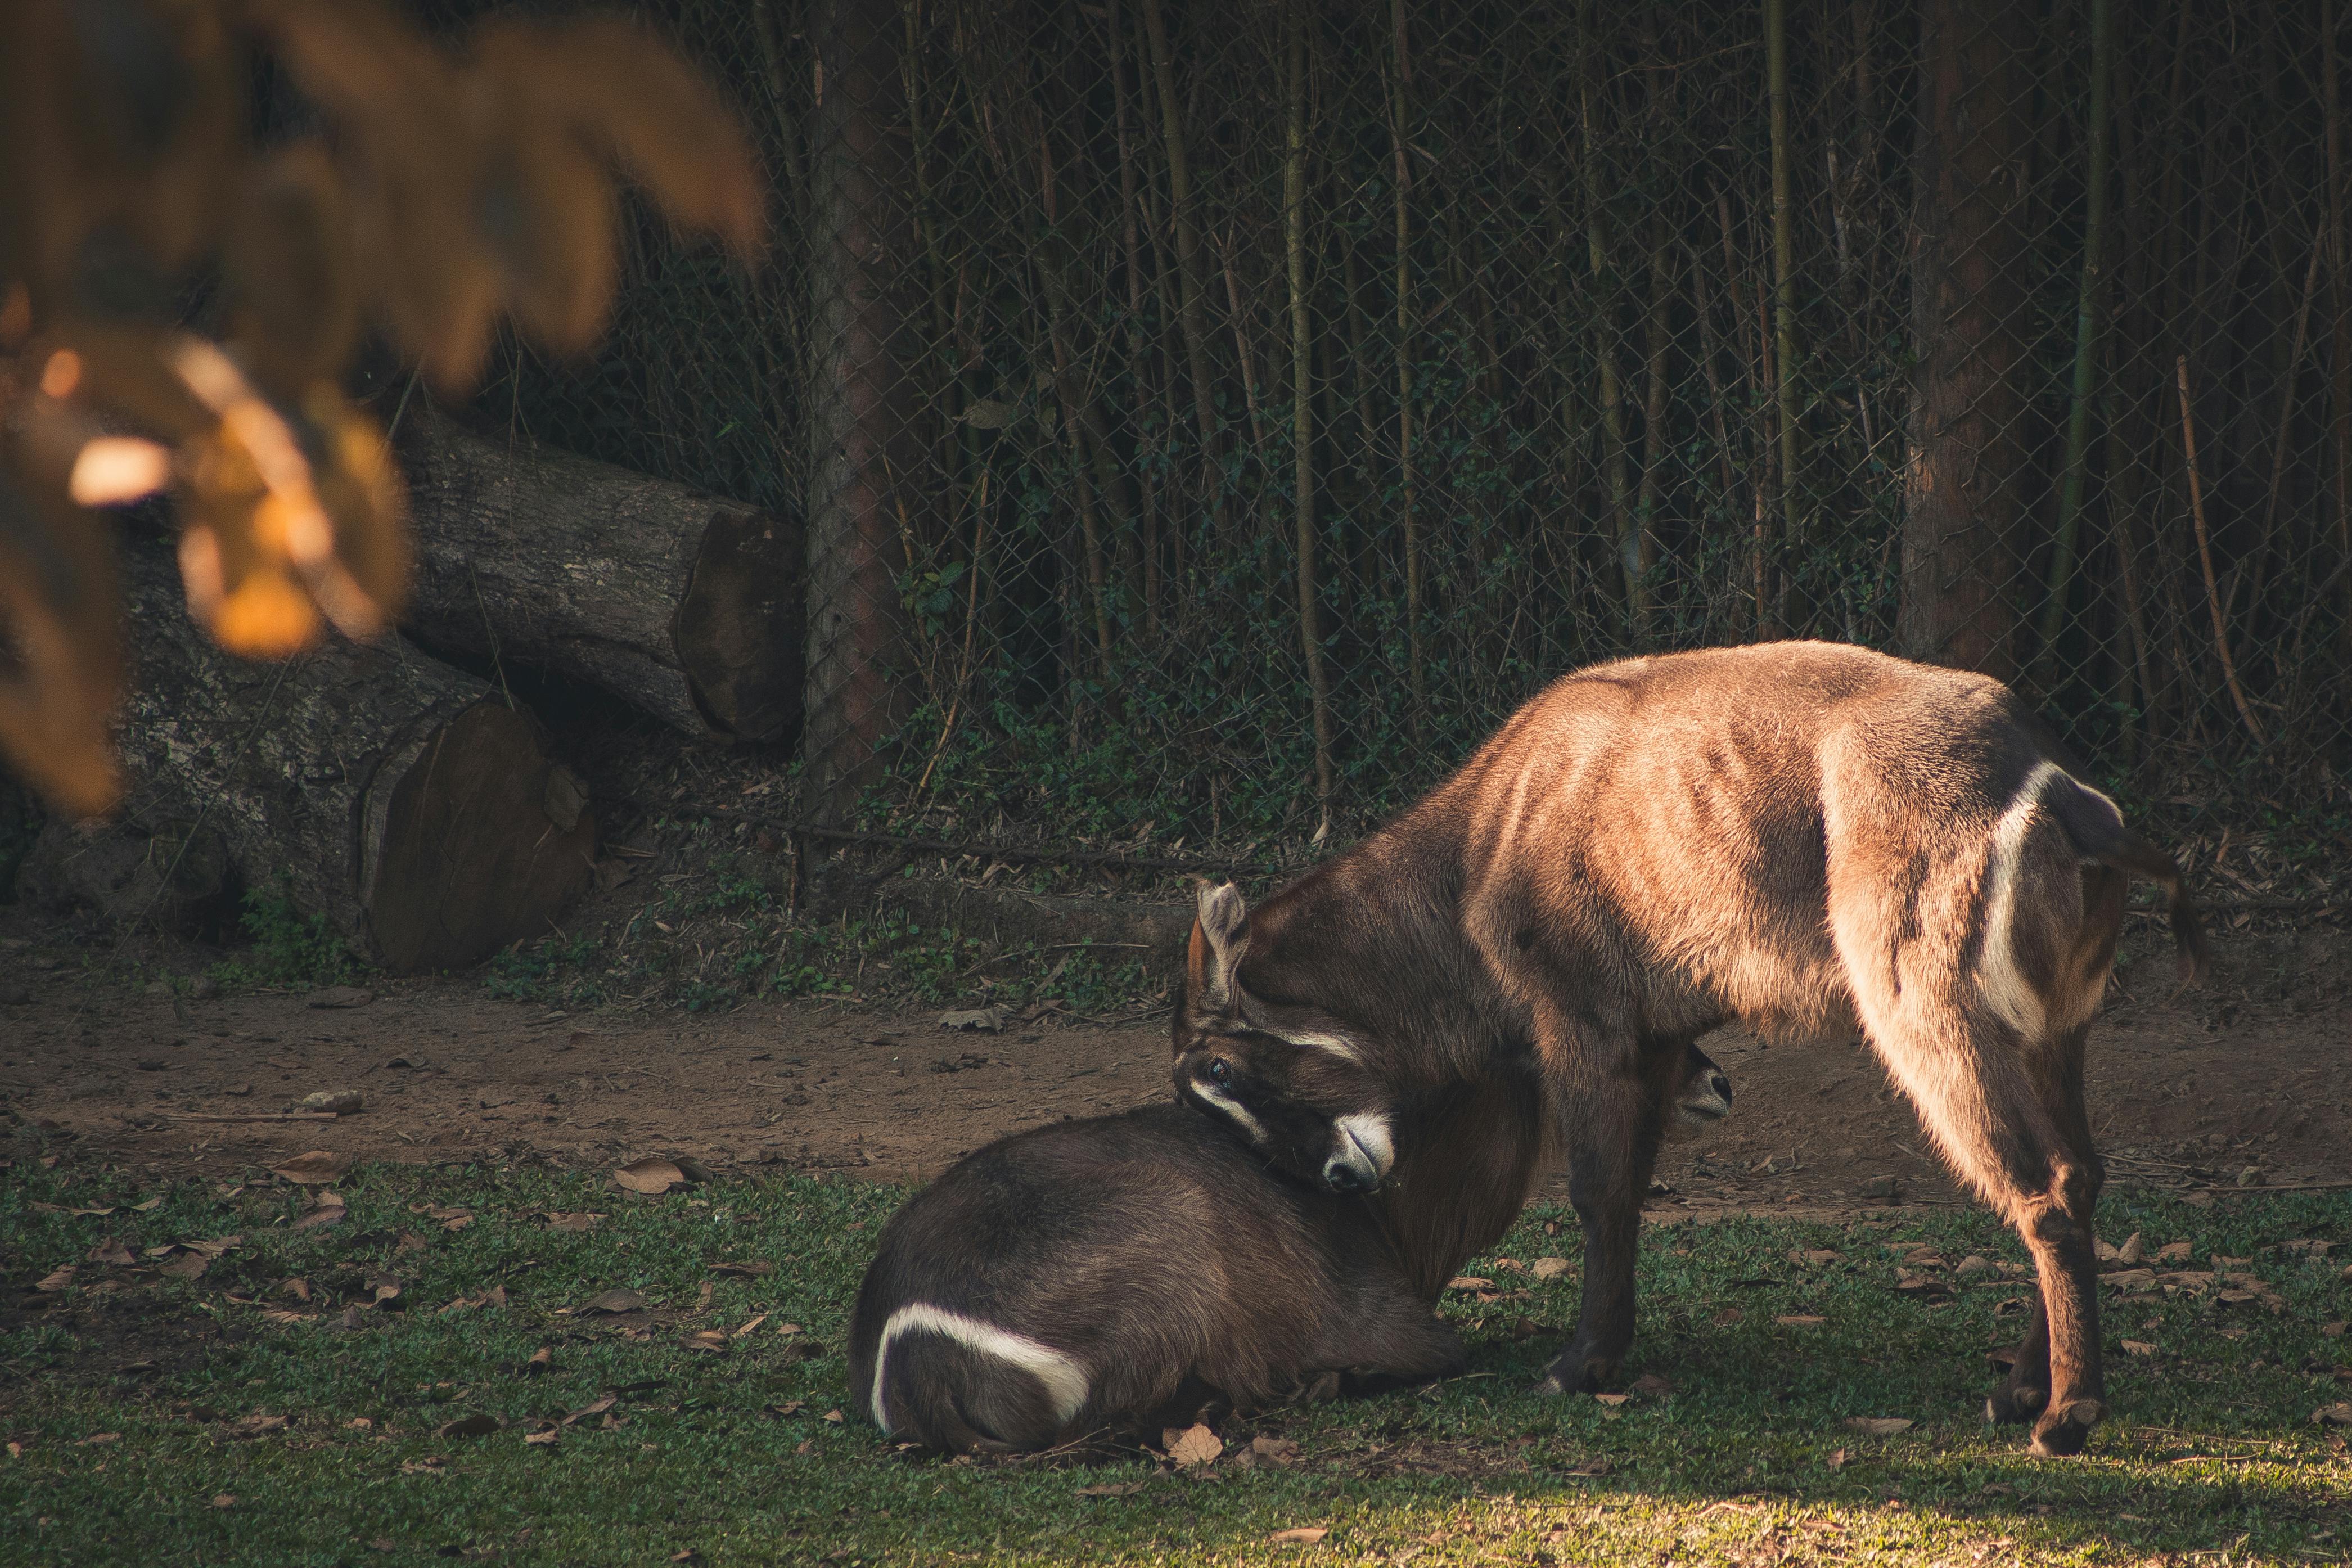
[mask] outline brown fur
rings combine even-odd
[[[2022,1235],[2039,1268],[2042,1309],[1993,1415],[2036,1421],[2037,1450],[2074,1452],[2104,1410],[2090,1231],[2101,1175],[2082,1103],[2082,1043],[2108,974],[2130,875],[2167,885],[2186,976],[2201,967],[2201,936],[2176,867],[2068,768],[2044,728],[1997,681],[1834,645],[1784,643],[1623,661],[1564,678],[1528,704],[1451,779],[1383,830],[1249,912],[1229,888],[1203,892],[1177,1046],[1242,1027],[1314,1040],[1373,1069],[1408,1104],[1525,1053],[1538,1062],[1585,1234],[1584,1298],[1578,1330],[1547,1380],[1553,1388],[1594,1388],[1612,1377],[1632,1337],[1637,1216],[1687,1043],[1726,1023],[1783,1037],[1862,1033],[1916,1106],[1946,1159]]]
[[[1246,1139],[1223,1113],[1167,1104],[1016,1134],[973,1153],[903,1206],[887,1226],[853,1312],[849,1348],[852,1386],[868,1414],[901,1438],[944,1449],[1028,1450],[1050,1447],[1095,1430],[1146,1431],[1205,1389],[1242,1405],[1281,1398],[1330,1372],[1359,1391],[1442,1375],[1464,1364],[1461,1343],[1430,1310],[1460,1265],[1506,1231],[1550,1163],[1550,1127],[1529,1062],[1496,1063],[1472,1079],[1444,1087],[1391,1121],[1383,1089],[1363,1068],[1261,1037],[1229,1039],[1175,1070],[1185,1099],[1213,1059],[1234,1093],[1283,1108]],[[1323,1190],[1336,1117],[1377,1117],[1396,1154],[1374,1196]],[[1713,1063],[1693,1049],[1685,1072],[1703,1120],[1720,1114],[1729,1093]]]

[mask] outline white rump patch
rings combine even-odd
[[[2043,792],[2053,779],[2068,777],[2055,763],[2044,760],[2032,768],[1996,826],[1988,869],[1985,925],[1978,973],[1984,998],[1994,1012],[2028,1038],[2041,1038],[2048,1024],[2043,999],[2023,975],[2017,963],[2013,936],[2019,864]]]
[[[885,1372],[891,1345],[901,1335],[917,1331],[936,1332],[969,1349],[1020,1367],[1035,1376],[1044,1385],[1054,1404],[1057,1422],[1067,1423],[1084,1405],[1090,1390],[1087,1373],[1073,1358],[1041,1342],[948,1310],[920,1303],[901,1307],[887,1319],[877,1344],[869,1404],[877,1426],[887,1434],[892,1432],[884,1404]]]
[[[1242,1129],[1254,1144],[1264,1145],[1268,1139],[1264,1127],[1247,1109],[1213,1084],[1195,1079],[1191,1089],[1202,1100],[1214,1108]]]
[[[1370,1161],[1378,1178],[1385,1180],[1393,1165],[1394,1152],[1389,1120],[1384,1114],[1374,1112],[1358,1112],[1337,1118],[1334,1123],[1335,1131],[1345,1143],[1350,1143]]]

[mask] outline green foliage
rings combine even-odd
[[[1906,1212],[1842,1226],[1752,1216],[1649,1228],[1641,1268],[1645,1318],[1628,1373],[1672,1383],[1615,1407],[1526,1392],[1576,1306],[1575,1277],[1539,1283],[1502,1265],[1566,1249],[1537,1208],[1475,1272],[1526,1294],[1486,1305],[1456,1293],[1442,1308],[1470,1342],[1474,1373],[1434,1388],[1226,1420],[1229,1445],[1263,1434],[1297,1443],[1295,1463],[1178,1476],[1135,1455],[1074,1468],[948,1464],[898,1456],[865,1422],[841,1353],[856,1285],[898,1191],[834,1180],[732,1181],[640,1200],[597,1174],[362,1166],[341,1184],[350,1217],[330,1229],[294,1230],[302,1195],[284,1187],[148,1186],[131,1170],[41,1165],[27,1143],[0,1175],[0,1250],[26,1279],[77,1266],[49,1310],[0,1320],[5,1435],[20,1450],[0,1468],[0,1563],[416,1563],[470,1554],[518,1564],[897,1563],[1360,1563],[1864,1561],[1868,1562],[2335,1561],[2352,1510],[2352,1467],[2307,1414],[2338,1398],[2340,1264],[2284,1247],[2352,1226],[2352,1201],[2339,1195],[2249,1195],[2204,1211],[2139,1193],[2109,1196],[2103,1230],[2191,1242],[2198,1268],[2231,1256],[2275,1287],[2285,1310],[2223,1310],[2193,1294],[2109,1297],[2110,1333],[2153,1348],[2110,1361],[2110,1419],[2082,1462],[2033,1461],[2016,1431],[1981,1426],[1985,1345],[2015,1341],[2014,1284],[1966,1284],[1942,1303],[1893,1295],[1899,1252],[1916,1243],[2020,1263],[2013,1238],[1976,1211]],[[230,1235],[244,1238],[191,1283],[89,1261],[108,1239],[131,1249]],[[616,1287],[653,1303],[635,1321],[565,1313]],[[607,1215],[586,1232],[547,1230],[544,1211]],[[1894,1437],[1857,1435],[1850,1417],[1911,1419]],[[1316,1548],[1269,1543],[1271,1531],[1328,1526]],[[505,1424],[478,1437],[439,1435],[474,1415]],[[400,1296],[341,1324],[390,1275]],[[711,1273],[720,1261],[772,1263],[764,1279]],[[470,1214],[463,1229],[441,1230],[424,1206]],[[703,1329],[729,1334],[719,1352],[686,1342]],[[1800,1266],[1790,1252],[1820,1247],[1839,1258]],[[610,1410],[553,1425],[611,1394]]]
[[[270,891],[252,888],[245,893],[240,924],[250,945],[237,955],[214,965],[211,973],[224,988],[280,988],[303,989],[350,983],[367,973],[370,966],[354,952],[321,915],[304,913],[283,890]]]

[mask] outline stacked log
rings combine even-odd
[[[360,952],[394,973],[457,966],[547,930],[591,879],[596,827],[580,781],[546,753],[540,726],[488,684],[430,658],[398,637],[367,647],[332,639],[286,663],[251,663],[221,652],[190,618],[168,545],[142,538],[125,550],[123,587],[136,673],[119,726],[134,822],[189,824],[183,831],[220,841],[245,887],[281,890],[300,910],[323,915]]]
[[[409,489],[419,570],[406,630],[429,647],[531,665],[595,684],[688,733],[755,741],[789,739],[800,726],[804,647],[803,533],[798,521],[530,442],[493,440],[466,430],[440,412],[409,410],[397,443]]]

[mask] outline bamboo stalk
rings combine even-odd
[[[1423,562],[1416,506],[1412,412],[1412,316],[1411,281],[1410,161],[1405,133],[1411,70],[1405,0],[1391,0],[1393,60],[1388,119],[1393,163],[1392,178],[1395,242],[1397,334],[1398,451],[1401,516],[1405,572],[1410,705],[1408,733],[1414,742],[1420,742],[1426,700],[1424,668]]]
[[[2098,345],[2098,305],[2105,259],[2110,132],[2109,92],[2112,71],[2112,0],[2091,0],[2092,52],[2084,238],[2079,289],[2072,395],[2057,524],[2047,583],[2041,634],[2041,655],[2054,660],[2075,563],[2079,523],[2088,468],[2090,420]]]
[[[1216,445],[1216,423],[1207,345],[1206,282],[1189,165],[1184,117],[1176,97],[1173,62],[1164,22],[1161,0],[1140,0],[1161,117],[1163,146],[1168,167],[1171,216],[1174,230],[1181,295],[1181,328],[1185,346],[1204,459],[1213,466]]]
[[[1086,428],[1091,416],[1087,395],[1077,383],[1069,351],[1064,296],[1067,286],[1059,272],[1057,191],[1049,134],[1041,119],[1036,131],[1045,232],[1036,236],[1033,250],[1046,297],[1049,342],[1054,364],[1055,391],[1062,408],[1062,432],[1069,452],[1082,543],[1083,562],[1101,671],[1107,683],[1111,678],[1112,636],[1108,605],[1105,558],[1097,515],[1095,486],[1090,479]]]
[[[1647,382],[1643,406],[1644,430],[1643,469],[1634,512],[1637,547],[1637,577],[1642,586],[1637,637],[1645,647],[1655,639],[1654,580],[1657,561],[1655,521],[1667,452],[1666,412],[1673,288],[1665,220],[1659,218],[1651,255],[1651,307],[1648,331]]]
[[[2321,0],[2326,193],[2331,265],[2333,404],[2331,411],[2335,450],[2337,545],[2342,561],[2352,563],[2352,284],[2347,284],[2347,270],[2352,264],[2344,216],[2340,100],[2334,0]],[[2352,598],[2348,598],[2342,633],[2347,651],[2352,651]]]
[[[1135,386],[1134,405],[1139,413],[1150,398],[1150,371],[1143,276],[1139,193],[1125,67],[1124,35],[1118,0],[1107,0],[1105,19],[1109,67],[1114,89],[1116,137],[1120,170],[1122,237],[1127,279],[1129,374]],[[1139,506],[1141,573],[1138,586],[1145,641],[1157,644],[1160,634],[1160,556],[1157,487],[1147,480],[1137,485]],[[1143,454],[1141,428],[1135,432],[1139,457]]]
[[[1771,440],[1763,426],[1767,412],[1762,395],[1771,381],[1769,324],[1763,321],[1761,289],[1758,289],[1759,321],[1751,328],[1737,256],[1727,190],[1717,188],[1717,207],[1727,270],[1726,284],[1734,321],[1738,330],[1750,388],[1749,405],[1759,424],[1751,541],[1751,572],[1754,610],[1753,633],[1758,641],[1770,638],[1775,633],[1768,590],[1769,514],[1767,501]]]
[[[1774,390],[1780,454],[1780,491],[1785,536],[1792,545],[1801,537],[1801,509],[1799,495],[1798,350],[1793,242],[1794,215],[1791,190],[1791,151],[1788,120],[1787,0],[1765,0],[1771,150],[1773,247],[1776,286]]]
[[[2258,744],[2267,743],[2239,681],[2230,646],[2210,547],[2196,449],[2187,356],[2177,358],[2177,383],[2181,411],[2186,472],[2193,521],[2217,651],[2229,691],[2249,732]]]
[[[1235,260],[1236,241],[1230,233],[1219,243],[1219,258],[1229,307],[1230,323],[1243,384],[1245,410],[1252,435],[1252,444],[1262,470],[1267,468],[1267,440],[1255,360],[1246,330],[1246,313]]]
[[[1312,454],[1314,438],[1311,333],[1307,254],[1307,0],[1289,0],[1286,13],[1288,74],[1285,174],[1285,237],[1291,308],[1298,624],[1312,699],[1318,824],[1314,838],[1318,844],[1328,837],[1333,791],[1333,740],[1328,686],[1323,653],[1316,564],[1316,512]]]
[[[1622,395],[1611,334],[1613,300],[1609,282],[1599,161],[1595,146],[1591,81],[1597,68],[1591,0],[1583,0],[1580,6],[1580,51],[1579,94],[1582,173],[1586,208],[1588,264],[1592,288],[1592,317],[1603,442],[1602,463],[1612,524],[1622,577],[1628,632],[1638,644],[1647,618],[1641,549],[1633,509],[1633,487],[1628,465]]]

